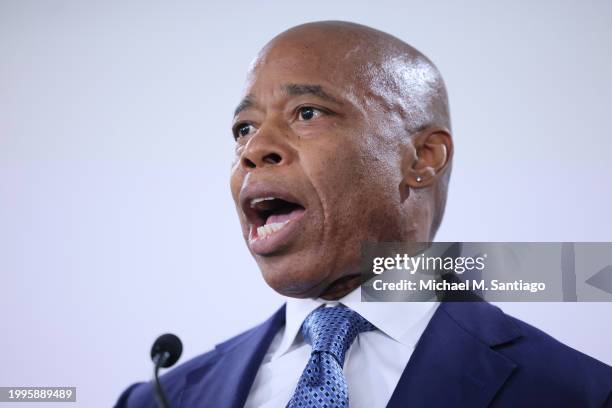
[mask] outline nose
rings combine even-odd
[[[262,127],[248,142],[241,158],[241,165],[245,170],[250,171],[260,168],[284,165],[290,162],[292,155],[291,148],[288,146],[286,138],[275,131],[271,129],[265,129]]]

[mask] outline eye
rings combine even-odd
[[[313,107],[307,106],[298,109],[298,120],[304,121],[308,121],[313,119],[314,118],[319,116],[322,112],[321,110]]]
[[[234,139],[237,140],[242,137],[246,136],[251,133],[251,132],[254,128],[252,124],[246,123],[241,123],[237,125],[236,125],[234,129]]]

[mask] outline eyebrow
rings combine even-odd
[[[290,96],[312,95],[331,102],[341,105],[342,103],[336,98],[325,92],[321,85],[311,84],[287,84],[282,87],[283,91]],[[234,112],[234,117],[244,110],[252,107],[256,105],[256,103],[252,95],[247,95],[237,106]]]
[[[235,109],[234,113],[234,117],[236,116],[242,111],[255,105],[255,101],[253,99],[252,95],[247,95],[246,97],[241,100],[241,101]]]
[[[283,90],[289,95],[293,96],[310,95],[316,96],[320,98],[337,104],[341,104],[341,102],[323,90],[323,88],[321,85],[311,84],[289,84],[284,86],[283,85]]]

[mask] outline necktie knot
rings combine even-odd
[[[373,325],[356,312],[346,307],[338,306],[340,307],[320,307],[309,314],[303,323],[302,328],[302,334],[304,338],[312,347],[312,352],[326,352],[332,354],[342,368],[347,351],[359,333],[376,329]]]

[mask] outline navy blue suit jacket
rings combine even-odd
[[[568,347],[528,324],[506,315],[498,308],[485,302],[447,302],[440,305],[418,343],[389,402],[388,407],[566,407],[612,407],[612,367]],[[210,407],[219,408],[243,406],[262,360],[275,334],[284,324],[285,311],[283,306],[267,321],[217,346],[214,350],[195,358],[166,373],[161,380],[172,408]],[[150,382],[134,384],[124,391],[118,401],[116,407],[157,407]]]

